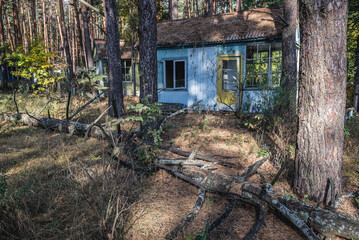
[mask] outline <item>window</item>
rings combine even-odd
[[[238,68],[238,63],[239,59],[227,59],[222,61],[222,88],[223,90],[232,91],[237,91]]]
[[[121,62],[122,66],[121,64],[122,70],[122,81],[132,81],[131,72],[131,60],[122,60]]]
[[[164,73],[165,79],[165,88],[169,89],[184,88],[186,87],[186,77],[185,61],[183,60],[170,60],[164,62],[165,74]]]
[[[272,87],[279,86],[281,74],[282,66],[282,50],[281,43],[274,43],[272,44],[267,44],[255,45],[247,46],[246,67],[246,87],[272,86]]]

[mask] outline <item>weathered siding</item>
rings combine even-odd
[[[227,44],[220,44],[216,46],[206,46],[194,48],[185,47],[181,48],[158,48],[157,54],[158,62],[158,76],[159,102],[177,103],[181,103],[188,106],[199,100],[202,100],[201,105],[202,109],[215,110],[230,110],[225,104],[217,104],[217,81],[218,59],[218,55],[241,55],[241,66],[242,70],[241,79],[244,87],[242,95],[241,109],[246,112],[252,112],[261,111],[273,104],[273,96],[277,90],[266,90],[251,88],[245,88],[245,83],[246,69],[245,65],[246,53],[246,46],[254,44],[269,43],[266,41],[259,41],[255,42],[247,42]],[[186,89],[164,89],[164,60],[186,60]]]
[[[158,88],[162,90],[159,91],[159,102],[180,103],[187,105],[191,105],[197,101],[202,100],[201,105],[204,109],[211,109],[215,110],[216,104],[216,93],[217,91],[216,86],[217,52],[217,47],[201,47],[199,48],[189,48],[167,49],[158,49]],[[166,60],[186,60],[186,89],[163,89],[164,85],[164,69],[163,62]]]

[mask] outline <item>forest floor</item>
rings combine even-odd
[[[110,150],[106,141],[95,139],[86,140],[75,136],[68,140],[68,135],[22,125],[0,119],[0,239],[97,239],[105,237],[117,239],[162,239],[185,218],[192,208],[197,198],[198,189],[162,170],[152,174],[139,174],[126,169],[115,167],[117,162],[108,159]],[[268,136],[246,128],[242,122],[231,113],[196,111],[175,116],[166,123],[162,137],[164,145],[172,144],[176,147],[190,152],[198,148],[198,153],[207,155],[214,154],[232,156],[237,158],[223,159],[242,167],[236,169],[226,168],[215,165],[212,170],[227,175],[239,175],[249,166],[275,149],[274,143]],[[343,181],[344,191],[359,191],[359,176],[354,169],[359,168],[359,118],[347,121],[346,130]],[[256,209],[252,206],[236,202],[235,208],[228,218],[210,234],[211,239],[242,239],[253,225],[256,217]],[[226,199],[215,194],[207,194],[204,206],[197,217],[179,235],[176,239],[194,239],[197,234],[205,231],[207,225],[224,212],[228,203]],[[304,239],[293,227],[271,211],[266,216],[266,223],[258,234],[258,239]],[[279,160],[271,160],[262,165],[260,172],[248,180],[257,187],[263,181],[270,182],[278,171],[280,164]],[[46,98],[39,96],[18,96],[19,111],[37,112],[47,102]],[[83,123],[90,123],[106,109],[107,101],[103,99],[95,102],[78,115],[77,120]],[[298,199],[291,189],[291,168],[283,175],[273,189],[279,194]],[[359,219],[359,205],[352,199],[344,199],[338,211]],[[53,101],[47,106],[53,118],[64,118],[66,101]],[[16,112],[10,95],[0,94],[0,112]],[[86,102],[83,98],[74,98],[71,107],[73,111]],[[163,150],[160,154],[160,158],[167,159],[181,158],[174,154]],[[126,105],[137,103],[137,98],[126,98]],[[233,184],[232,192],[240,192],[240,184]],[[128,129],[133,126],[127,122],[123,129]],[[41,114],[47,115],[47,109]]]

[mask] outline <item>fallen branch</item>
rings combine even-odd
[[[105,115],[112,106],[108,107],[105,111],[103,111],[97,119],[89,125],[86,131],[84,139],[87,140],[90,130],[91,132],[92,127],[96,125],[99,120]]]
[[[46,107],[49,103],[53,101],[53,98],[50,98],[47,102],[40,110],[37,114],[38,115],[42,114],[41,113]],[[33,114],[35,111],[32,113]]]
[[[235,200],[232,195],[231,197],[230,195],[229,200],[229,204],[226,208],[225,212],[216,219],[209,227],[206,232],[206,235],[209,234],[217,227],[229,216],[233,209],[235,205]],[[198,240],[202,239],[203,236],[199,235],[197,235],[196,240]]]
[[[202,100],[199,101],[185,108],[179,110],[162,119],[160,122],[161,122],[159,126],[159,130],[162,131],[165,124],[167,120],[171,118],[192,108],[199,104]]]
[[[242,183],[248,180],[257,170],[260,167],[269,159],[269,156],[266,157],[258,161],[252,165],[240,176],[234,179],[238,183]]]
[[[204,165],[206,162],[202,160],[197,160],[179,159],[162,159],[158,160],[158,163],[166,165],[196,165],[196,166],[200,165]]]
[[[203,205],[205,198],[205,191],[203,188],[199,188],[198,193],[198,197],[193,208],[187,216],[180,225],[176,227],[169,233],[165,236],[165,239],[170,240],[176,238],[179,232],[185,227],[197,216],[201,209]]]
[[[205,160],[203,161],[212,162],[216,162],[221,165],[233,168],[237,167],[235,164],[219,160],[213,158],[206,155],[198,154],[196,154],[196,159]],[[168,147],[160,147],[163,149],[168,150],[174,153],[185,157],[188,157],[192,154],[189,152],[187,152],[180,149],[176,148],[172,146]]]
[[[252,240],[256,239],[256,237],[261,228],[265,221],[265,217],[268,210],[267,206],[263,205],[262,205],[258,207],[260,208],[259,209],[256,221],[252,227],[249,232],[245,237],[243,240]]]
[[[280,203],[277,199],[275,199],[271,196],[265,192],[259,189],[254,187],[247,183],[242,186],[242,191],[252,194],[256,197],[265,202],[271,207],[277,211],[284,217],[297,227],[297,229],[301,231],[305,237],[306,236],[309,240],[320,240],[320,239],[308,226],[302,219],[297,216],[289,209],[284,205]]]
[[[100,97],[104,92],[99,93],[97,96],[96,96],[90,100],[85,104],[76,110],[76,112],[69,117],[68,120],[69,121],[79,113],[87,106]]]

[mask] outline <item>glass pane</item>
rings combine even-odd
[[[237,60],[223,60],[223,69],[228,69],[237,71]]]
[[[275,86],[279,86],[281,75],[282,74],[273,74],[272,77],[272,85]]]
[[[269,60],[262,60],[261,63],[261,65],[260,69],[261,73],[268,73],[269,69],[268,66],[270,65],[268,64]]]
[[[184,88],[185,86],[185,62],[183,61],[179,61],[175,62],[175,68],[176,86],[174,87],[179,88]]]
[[[281,72],[281,63],[272,63],[272,73],[279,72]]]
[[[269,56],[269,45],[267,44],[265,45],[259,45],[258,48],[258,56],[259,54],[258,58],[268,58]]]
[[[103,71],[103,75],[107,75],[108,73],[108,69],[107,62],[105,61],[103,61],[102,65]]]
[[[223,84],[222,86],[223,90],[236,91],[237,89],[237,81],[231,81],[223,80]]]
[[[225,80],[237,80],[237,71],[229,70],[223,70],[223,72],[222,79]]]
[[[251,46],[247,46],[247,54],[246,58],[249,59],[256,59],[257,57],[257,45],[253,45]]]
[[[282,44],[280,43],[275,43],[271,44],[271,53],[272,57],[281,57],[282,55]]]
[[[173,61],[166,61],[165,64],[166,83],[166,88],[174,88],[173,70]]]

